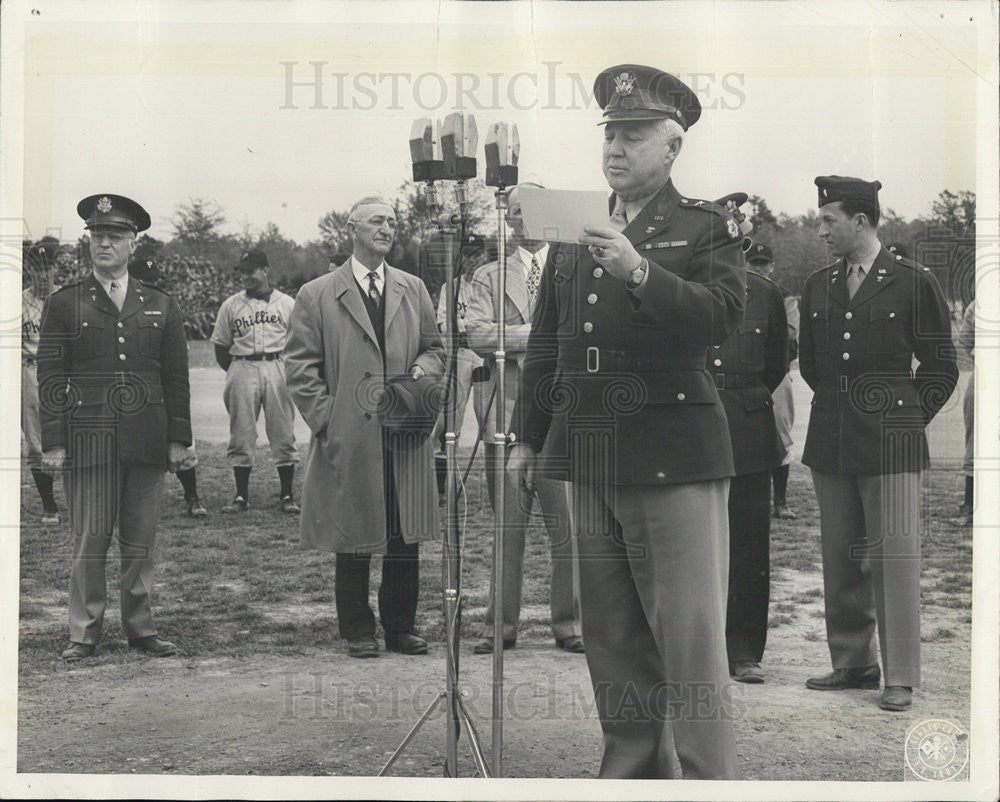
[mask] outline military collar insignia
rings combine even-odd
[[[112,204],[110,198],[106,196],[102,196],[98,201],[96,205],[97,210],[103,214],[106,214],[112,210]]]
[[[697,206],[703,206],[705,203],[705,201],[703,200],[699,200],[694,204]]]
[[[652,234],[656,230],[655,226],[650,226],[646,227],[645,232],[647,234]]]
[[[657,222],[663,222],[666,218],[662,215],[654,215],[653,220]]]
[[[625,96],[630,95],[634,88],[636,79],[635,75],[627,71],[620,74],[614,78],[615,90],[620,96]]]

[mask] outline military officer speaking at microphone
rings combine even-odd
[[[814,392],[802,463],[811,468],[820,511],[826,625],[833,672],[806,680],[812,690],[878,689],[881,677],[875,645],[876,624],[885,684],[878,705],[888,711],[904,711],[912,706],[912,689],[920,682],[920,480],[929,460],[925,429],[953,392],[958,377],[947,306],[933,273],[902,256],[890,253],[877,238],[880,182],[840,176],[817,176],[820,234],[837,260],[807,277],[801,296],[800,374]]]
[[[44,468],[62,472],[74,539],[69,597],[69,646],[61,655],[68,663],[92,656],[100,642],[106,603],[105,561],[116,522],[119,529],[122,628],[131,648],[160,657],[178,653],[175,645],[158,637],[152,618],[153,550],[166,469],[176,469],[191,442],[190,399],[186,340],[179,308],[170,295],[129,275],[126,267],[136,247],[136,234],[151,227],[149,215],[138,203],[120,195],[104,194],[84,198],[76,208],[89,230],[93,273],[51,295],[43,310],[38,351],[38,372]]]
[[[725,633],[728,568],[727,493],[734,462],[724,409],[705,362],[709,346],[723,343],[741,320],[745,296],[745,266],[738,226],[726,210],[711,202],[682,196],[670,178],[687,130],[698,121],[702,109],[693,91],[676,77],[650,67],[622,64],[599,74],[594,93],[604,112],[603,171],[612,190],[609,225],[589,228],[577,245],[554,244],[548,254],[533,318],[514,416],[515,442],[507,465],[512,480],[533,487],[536,454],[549,435],[552,458],[564,454],[573,488],[573,521],[579,549],[583,639],[604,738],[601,778],[675,778],[671,738],[685,779],[734,779],[736,766]]]

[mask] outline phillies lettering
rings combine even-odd
[[[232,332],[234,337],[237,337],[252,326],[259,324],[284,324],[281,316],[278,312],[269,313],[263,310],[259,310],[250,317],[244,316],[236,318],[232,321]]]

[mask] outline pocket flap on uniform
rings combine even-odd
[[[824,320],[824,321],[828,319],[828,311],[826,307],[822,307],[812,310],[810,313],[810,319],[819,320]]]
[[[738,325],[737,330],[739,334],[752,334],[763,335],[767,329],[766,321],[743,321]]]
[[[884,306],[877,306],[873,305],[870,309],[869,318],[870,321],[895,319],[897,313],[892,308]]]
[[[759,385],[742,389],[742,398],[745,411],[752,412],[767,408],[772,405],[772,398],[770,393],[766,387]]]

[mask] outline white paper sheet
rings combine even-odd
[[[575,243],[583,233],[584,226],[609,226],[608,193],[596,191],[573,191],[545,189],[525,186],[519,188],[518,193],[526,235],[530,239]]]

